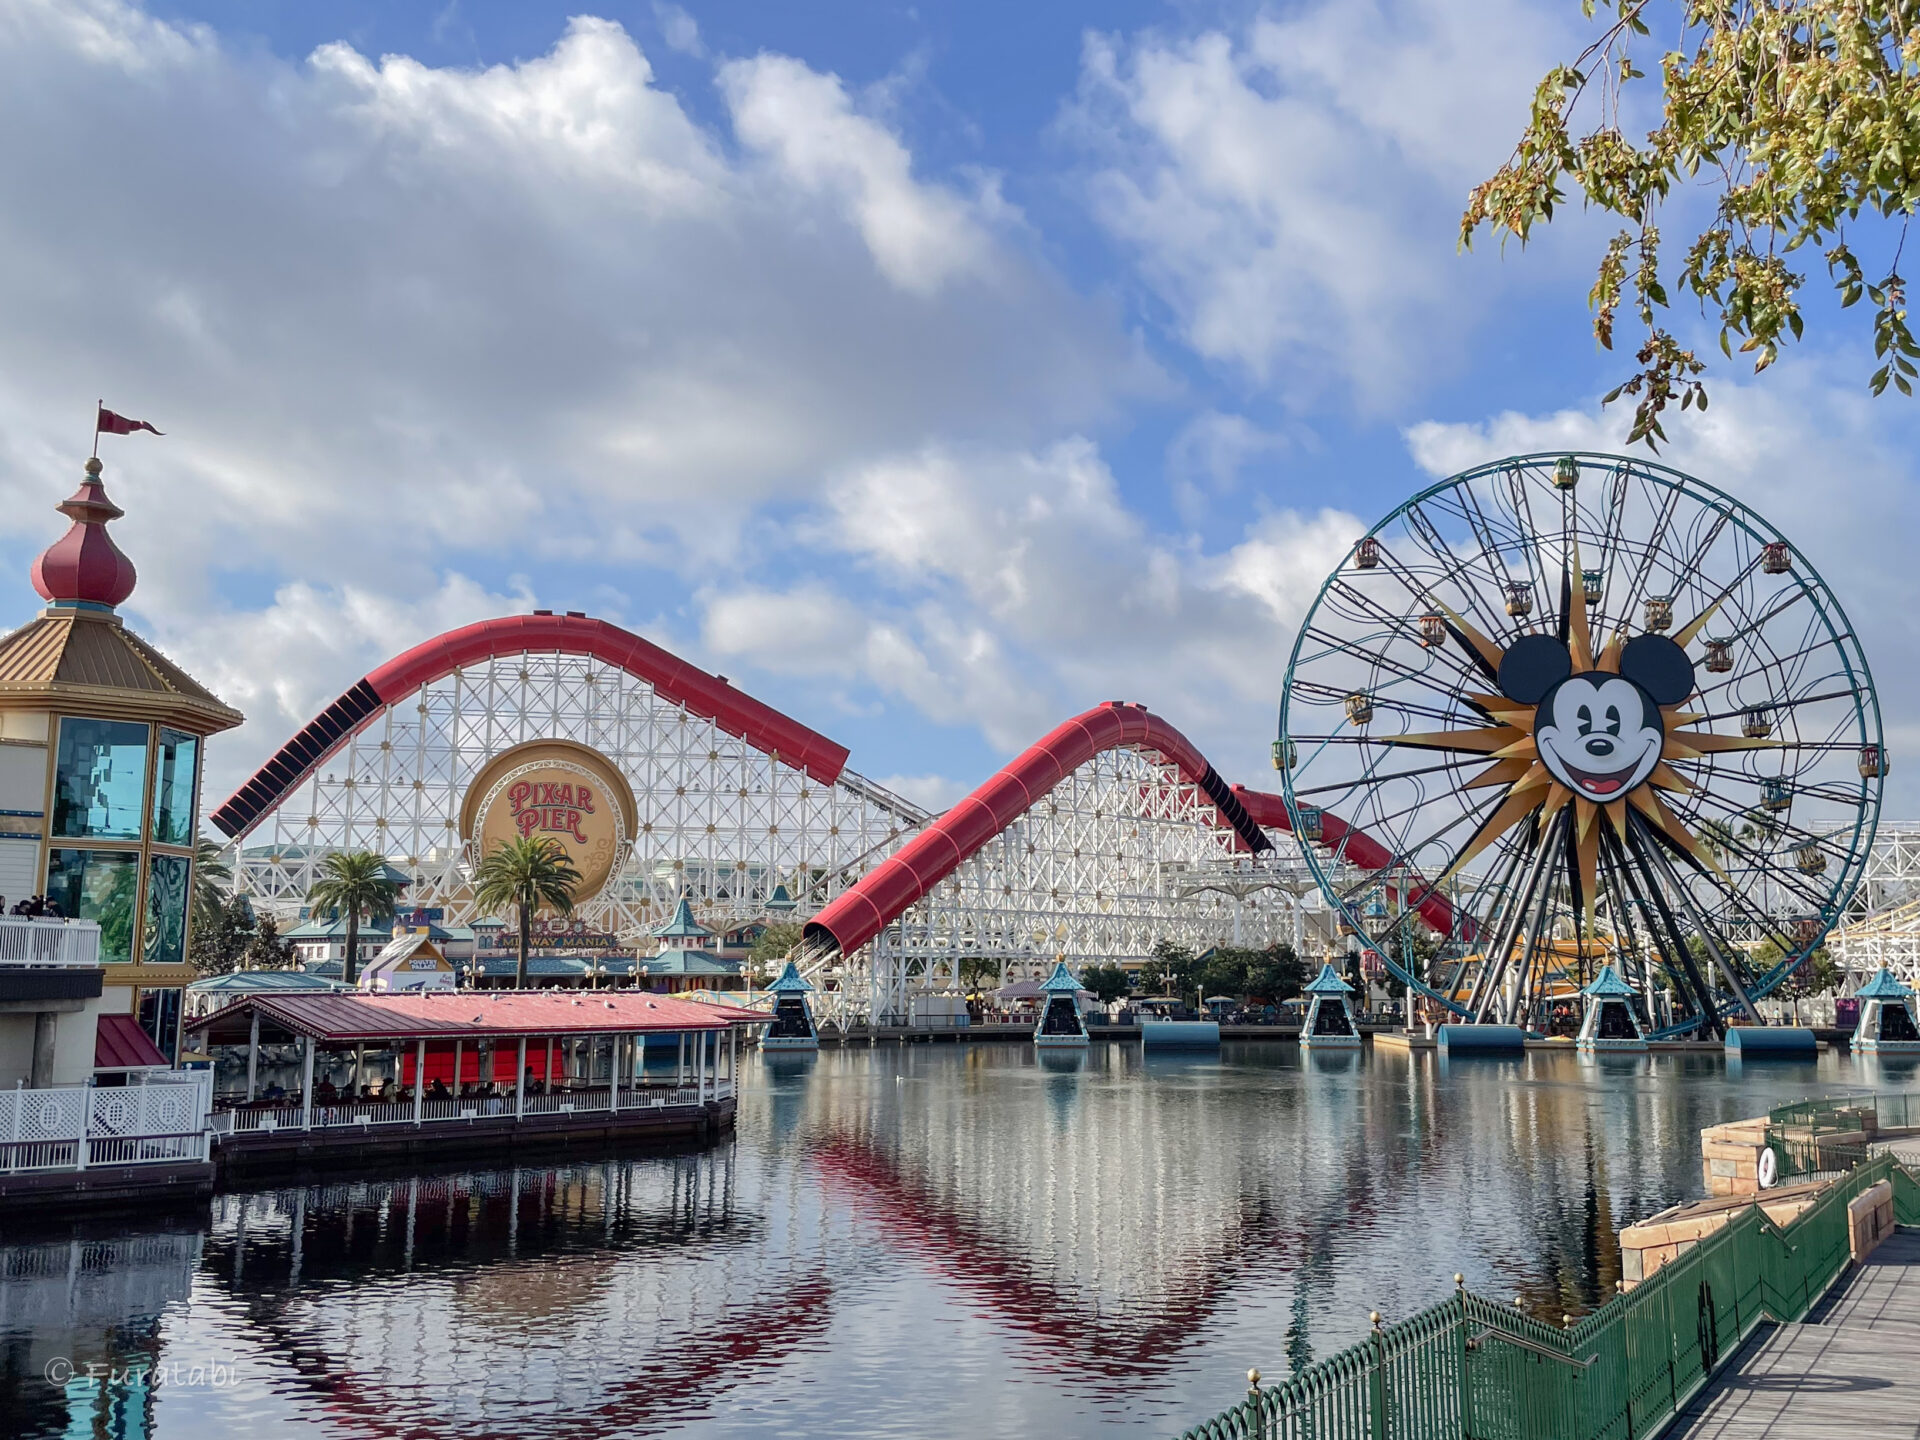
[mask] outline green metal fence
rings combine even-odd
[[[1849,1261],[1846,1205],[1870,1186],[1891,1178],[1898,1224],[1920,1226],[1920,1180],[1885,1155],[1853,1169],[1786,1228],[1776,1226],[1755,1205],[1657,1271],[1648,1280],[1563,1330],[1461,1289],[1447,1300],[1398,1323],[1376,1327],[1366,1339],[1278,1384],[1252,1390],[1241,1404],[1184,1433],[1182,1440],[1636,1440],[1675,1415],[1762,1320],[1798,1321],[1827,1290]]]
[[[1860,1094],[1804,1100],[1770,1110],[1765,1135],[1767,1146],[1775,1152],[1780,1180],[1847,1171],[1869,1159],[1876,1132],[1920,1126],[1920,1093],[1893,1094]]]

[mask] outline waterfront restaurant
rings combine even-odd
[[[511,992],[433,991],[405,993],[253,994],[186,1027],[210,1054],[223,1078],[215,1097],[214,1126],[223,1167],[239,1162],[295,1162],[327,1155],[362,1157],[446,1146],[507,1149],[533,1142],[626,1135],[708,1137],[733,1126],[739,1026],[766,1022],[766,1015],[642,992],[592,993],[544,990]],[[245,1065],[221,1066],[222,1058],[238,1053]]]

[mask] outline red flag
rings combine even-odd
[[[159,435],[164,434],[148,422],[125,418],[109,410],[102,405],[98,410],[96,434],[103,433],[121,435],[128,435],[143,430]]]

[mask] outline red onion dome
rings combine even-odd
[[[86,477],[77,491],[57,508],[74,522],[66,533],[35,560],[30,577],[38,593],[51,602],[83,602],[113,607],[124,601],[136,587],[136,569],[107,533],[106,524],[126,513],[110,501],[100,480],[101,462],[93,457],[86,464]]]

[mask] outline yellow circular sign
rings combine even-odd
[[[533,836],[556,842],[583,878],[575,903],[597,896],[624,860],[637,821],[631,789],[614,764],[592,748],[567,741],[539,741],[515,747],[489,760],[468,788],[462,807],[461,829],[475,863],[503,842]]]

